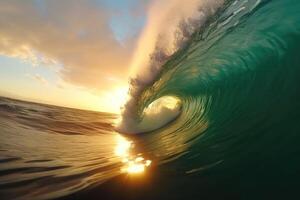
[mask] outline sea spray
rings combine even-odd
[[[187,46],[189,40],[195,32],[199,30],[211,16],[213,16],[220,7],[224,4],[224,0],[209,1],[197,0],[191,0],[183,2],[178,0],[174,0],[167,2],[169,3],[157,1],[150,10],[148,19],[148,23],[138,45],[131,67],[133,72],[130,81],[129,98],[124,107],[122,113],[122,118],[117,128],[118,131],[128,133],[137,133],[154,130],[173,120],[180,112],[179,106],[175,106],[173,111],[166,109],[162,106],[155,108],[156,112],[155,116],[160,119],[158,110],[160,110],[162,115],[160,123],[156,121],[150,120],[154,116],[146,116],[149,114],[143,111],[146,105],[143,108],[138,101],[143,91],[153,83],[161,71],[162,66],[170,59],[175,52]],[[166,110],[171,112],[166,116]],[[145,119],[148,123],[144,122]],[[146,127],[142,127],[146,124]],[[152,125],[150,126],[150,121]]]

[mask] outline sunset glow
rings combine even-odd
[[[106,105],[108,106],[111,111],[112,112],[116,113],[120,113],[121,109],[120,108],[125,104],[128,97],[128,87],[124,86],[122,87],[117,88],[112,91],[106,93],[103,97],[106,101]]]

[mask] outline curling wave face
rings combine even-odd
[[[162,67],[154,82],[149,86],[144,87],[134,101],[138,107],[133,110],[141,120],[144,108],[155,100],[165,96],[175,96],[181,100],[181,113],[174,121],[150,134],[146,134],[143,138],[145,145],[150,144],[148,148],[163,161],[170,161],[177,157],[176,163],[179,168],[187,173],[197,173],[221,169],[225,170],[230,178],[238,177],[242,174],[248,181],[243,182],[240,187],[246,188],[256,177],[261,176],[260,185],[276,179],[276,170],[283,171],[277,178],[296,179],[291,177],[287,178],[288,172],[295,174],[297,167],[287,168],[292,165],[299,167],[300,159],[295,157],[288,159],[291,152],[300,152],[297,146],[300,140],[299,136],[300,96],[300,62],[299,58],[300,46],[300,0],[240,0],[238,1],[229,1],[198,30],[191,37],[187,45],[176,52]],[[259,162],[268,172],[259,167],[254,168]],[[271,159],[275,154],[277,159]]]

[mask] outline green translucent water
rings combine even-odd
[[[195,34],[187,47],[179,51],[163,66],[163,70],[152,86],[145,89],[139,101],[141,110],[154,100],[163,96],[175,96],[181,99],[183,103],[183,110],[180,116],[173,122],[167,126],[153,133],[144,135],[140,139],[150,152],[163,163],[168,163],[162,166],[174,170],[180,174],[212,180],[217,183],[232,188],[243,198],[252,199],[266,197],[270,194],[287,196],[299,186],[300,170],[300,47],[300,0],[276,0],[264,1],[250,0],[244,1],[230,2],[206,27]],[[195,192],[197,187],[192,181],[198,178],[190,178],[189,186],[183,187],[188,191]],[[182,188],[181,194],[186,194]]]

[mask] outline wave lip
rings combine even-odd
[[[168,2],[160,1],[156,1],[149,9],[148,21],[137,44],[136,50],[131,63],[128,98],[122,109],[121,123],[117,126],[116,130],[124,133],[133,133],[148,132],[160,128],[174,119],[182,112],[180,106],[172,108],[161,106],[155,106],[150,109],[144,109],[152,99],[156,99],[164,95],[174,95],[178,96],[178,93],[161,93],[158,95],[153,91],[147,92],[159,79],[166,70],[164,66],[169,62],[173,60],[189,46],[195,34],[202,30],[212,18],[227,1],[223,0],[206,1],[200,0],[188,0],[183,3],[179,0],[173,0]],[[147,93],[152,95],[144,96]],[[165,79],[160,79],[165,83]]]
[[[146,108],[143,111],[141,118],[135,119],[129,116],[123,116],[119,124],[117,125],[116,130],[119,132],[130,134],[135,134],[149,132],[156,130],[164,126],[174,120],[181,112],[181,101],[177,97],[169,96],[165,96],[158,99],[153,102]]]

